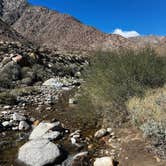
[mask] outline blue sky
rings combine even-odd
[[[31,4],[43,6],[53,9],[60,12],[69,14],[75,17],[85,24],[90,25],[97,28],[104,32],[111,33],[116,29],[119,28],[119,32],[118,30],[115,31],[122,33],[127,33],[123,31],[136,31],[143,35],[155,34],[156,35],[166,35],[166,0],[28,0]],[[137,32],[132,32],[134,34]]]

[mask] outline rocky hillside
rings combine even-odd
[[[36,7],[28,6],[22,16],[20,18],[13,26],[17,31],[30,40],[31,40],[41,45],[47,46],[47,47],[51,48],[55,48],[61,50],[91,50],[97,47],[109,46],[109,48],[114,48],[120,45],[124,45],[120,43],[126,43],[126,40],[122,37],[114,35],[114,36],[103,33],[99,31],[92,27],[87,26],[83,24],[79,21],[72,17],[68,15],[59,13],[54,11],[52,11],[42,7]]]
[[[52,77],[76,77],[83,68],[84,64],[86,64],[85,58],[82,56],[72,54],[68,54],[47,50],[49,49],[37,48],[33,47],[29,45],[30,46],[17,42],[1,42],[0,45],[0,89],[3,88],[12,88],[16,87],[33,85],[34,83],[39,82],[39,84],[44,81]]]
[[[136,45],[137,45],[138,48],[146,46],[150,46],[156,49],[158,53],[160,53],[162,55],[166,53],[166,37],[164,36],[156,36],[153,35],[149,36],[142,36],[129,38],[130,42],[131,42]]]
[[[5,22],[9,24],[12,24],[21,16],[25,9],[27,5],[28,5],[26,0],[0,0],[0,15]]]
[[[22,36],[7,24],[3,21],[0,19],[0,41],[18,41],[26,43],[28,43]]]
[[[133,37],[129,38],[130,41],[136,44],[141,47],[145,45],[151,45],[155,47],[156,46],[158,46],[162,44],[166,43],[166,37],[162,36],[156,36],[150,35],[152,36],[145,36]]]

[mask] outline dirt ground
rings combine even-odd
[[[121,129],[118,134],[122,141],[121,150],[119,157],[119,166],[166,166],[166,161],[161,160],[150,151],[150,143],[146,140],[144,138],[141,133],[141,132],[136,129]]]

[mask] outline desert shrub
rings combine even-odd
[[[9,93],[10,95],[15,96],[24,96],[38,94],[39,93],[39,89],[36,87],[24,87],[22,88],[18,88],[12,89]]]
[[[10,62],[8,63],[1,69],[0,74],[0,87],[5,88],[13,88],[15,85],[13,81],[15,81],[19,80],[21,76],[21,71],[20,73],[21,69],[20,66],[14,63],[14,62]]]
[[[165,86],[161,88],[148,90],[145,94],[143,98],[138,97],[134,97],[127,102],[127,107],[130,113],[132,122],[141,129],[146,137],[150,137],[154,139],[152,140],[155,140],[155,144],[158,144],[166,141],[166,109],[165,105],[166,97],[166,86]]]
[[[166,121],[163,121],[159,122],[152,120],[150,120],[140,126],[140,129],[145,133],[143,134],[147,137],[149,137],[153,138],[153,140],[155,144],[155,145],[159,145],[165,143],[166,143]]]
[[[49,73],[44,66],[38,64],[34,64],[36,65],[33,65],[32,70],[35,76],[37,81],[43,81],[49,77],[48,73],[49,75]]]
[[[63,76],[61,77],[66,76],[68,75],[69,76],[74,76],[77,71],[79,71],[79,67],[75,64],[69,64],[71,65],[67,64],[65,65],[64,63],[60,63],[56,62],[53,66],[52,68],[52,72],[57,75],[59,76]]]
[[[105,110],[110,110],[110,117],[114,117],[116,117],[112,115],[118,110],[123,111],[126,115],[126,108],[124,103],[129,99],[135,96],[143,96],[145,91],[149,88],[156,88],[161,86],[165,83],[166,79],[166,58],[156,56],[156,54],[151,48],[147,48],[139,51],[127,50],[121,50],[109,52],[100,52],[96,53],[93,57],[90,62],[90,66],[85,70],[84,75],[83,73],[85,82],[82,87],[82,96],[80,99],[80,108],[85,111],[89,111],[93,109],[93,111],[98,111],[103,114]],[[88,103],[86,107],[85,106],[86,101]],[[112,121],[115,119],[113,118]],[[87,106],[90,105],[90,107]]]
[[[8,88],[6,89],[13,87],[14,86],[11,79],[9,78],[7,74],[3,73],[0,73],[0,87],[3,88]]]
[[[1,92],[0,95],[0,104],[2,104],[13,105],[17,103],[16,96],[13,95],[8,92]]]

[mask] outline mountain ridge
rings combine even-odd
[[[100,31],[93,27],[84,24],[79,20],[74,17],[67,14],[62,14],[57,11],[51,10],[47,8],[38,6],[33,6],[26,1],[28,0],[0,0],[0,15],[3,20],[7,23],[11,25],[13,29],[14,29],[25,38],[30,41],[37,44],[37,45],[46,47],[50,49],[59,50],[76,51],[91,51],[100,49],[102,50],[106,50],[118,48],[136,48],[145,47],[146,45],[151,46],[155,48],[160,50],[161,45],[162,49],[166,46],[165,39],[166,37],[151,36],[139,37],[125,38],[119,35],[108,34]]]

